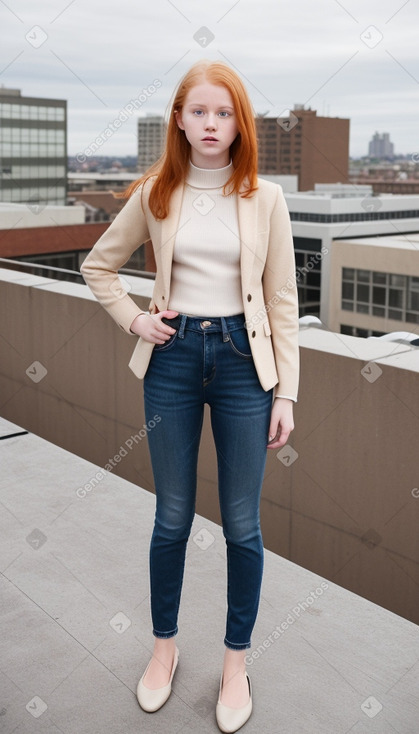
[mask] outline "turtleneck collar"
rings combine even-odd
[[[213,189],[222,187],[225,185],[232,174],[233,170],[233,165],[231,160],[228,166],[216,169],[205,169],[197,167],[190,160],[189,164],[189,168],[186,179],[186,183],[193,187],[207,189]]]

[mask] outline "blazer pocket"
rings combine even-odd
[[[271,336],[271,330],[270,326],[269,321],[265,321],[263,324],[264,332],[266,336]]]

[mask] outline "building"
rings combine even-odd
[[[35,205],[40,204],[65,205],[67,186],[67,102],[62,100],[22,96],[20,90],[0,87],[0,123],[1,131],[0,154],[0,201],[26,203]]]
[[[298,176],[294,175],[271,175],[259,174],[259,177],[265,180],[267,180],[280,185],[284,193],[294,193],[298,191]]]
[[[125,200],[120,198],[116,198],[111,191],[105,191],[84,190],[80,191],[74,191],[68,198],[68,203],[72,205],[83,206],[86,211],[86,221],[112,221],[116,216],[125,204]]]
[[[394,146],[391,142],[389,133],[384,133],[380,134],[376,131],[369,143],[368,152],[369,157],[374,158],[389,158],[394,156]]]
[[[346,239],[334,242],[331,253],[330,274],[330,290],[327,321],[328,330],[361,337],[377,336],[390,332],[402,331],[419,333],[419,233],[406,235],[396,233],[381,237]]]
[[[68,172],[68,188],[69,192],[90,191],[113,191],[117,193],[121,192],[125,189],[132,183],[139,178],[139,173],[113,171],[111,172]]]
[[[70,271],[78,271],[87,253],[109,226],[109,221],[95,215],[99,208],[97,199],[92,205],[80,198],[71,206],[29,206],[25,204],[9,203],[0,203],[0,258],[19,260],[49,268],[60,268]],[[135,251],[121,272],[140,273],[145,271],[153,273],[156,269],[152,245],[149,241]],[[74,274],[60,274],[60,279],[74,280]],[[55,271],[48,271],[48,275],[55,277]],[[92,217],[89,208],[95,210]],[[120,204],[122,200],[113,200]]]
[[[51,205],[34,207],[21,203],[0,203],[0,258],[23,261],[51,267],[77,271],[87,252],[108,227],[108,222],[85,223],[85,210],[83,206],[65,206]]]
[[[374,194],[386,193],[399,194],[419,194],[419,178],[406,178],[394,179],[374,178],[366,176],[357,176],[351,181],[355,184],[364,184],[371,185]]]
[[[299,179],[298,190],[304,191],[313,189],[316,183],[348,182],[349,144],[349,119],[326,117],[318,117],[316,110],[304,109],[304,105],[295,105],[294,110],[289,112],[288,116],[274,117],[256,116],[256,124],[259,147],[259,174],[297,174]]]
[[[335,282],[336,274],[331,267],[332,254],[337,241],[358,238],[373,238],[388,235],[410,236],[410,233],[419,232],[419,196],[385,194],[381,196],[373,196],[371,186],[319,186],[312,192],[284,193],[291,218],[297,270],[297,278],[300,306],[300,316],[311,314],[318,316],[328,328],[332,328],[329,323],[333,310],[336,306],[336,298],[331,302],[331,289]],[[360,259],[357,267],[362,268],[362,249],[358,249]],[[381,327],[380,331],[386,330],[382,322]],[[378,255],[377,248],[373,251]]]
[[[143,172],[158,160],[164,149],[165,133],[166,128],[164,118],[156,115],[148,115],[138,119],[138,171]]]

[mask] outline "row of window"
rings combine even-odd
[[[370,329],[365,329],[353,326],[341,324],[340,331],[341,334],[346,334],[351,336],[355,336],[365,338],[372,336],[378,337],[383,335],[388,332],[377,331]]]
[[[34,158],[49,157],[64,158],[66,155],[66,147],[64,143],[54,144],[49,144],[33,143],[29,144],[11,143],[0,143],[0,152],[3,158],[20,158],[25,157]]]
[[[11,189],[9,188],[1,189],[1,200],[4,202],[21,202],[23,203],[40,201],[47,202],[50,204],[54,203],[65,204],[66,190],[64,186],[39,187],[33,186],[35,187],[15,188]]]
[[[15,104],[0,102],[0,118],[7,119],[25,119],[38,120],[61,121],[65,119],[65,107],[60,107],[44,106],[36,104],[32,105],[22,104]]]
[[[30,166],[10,165],[12,166],[3,166],[0,170],[0,177],[5,178],[19,179],[38,178],[57,178],[64,177],[66,173],[66,168],[64,165]]]
[[[299,221],[325,223],[338,223],[343,222],[366,221],[394,219],[419,218],[419,210],[406,210],[404,211],[367,211],[360,213],[328,214],[320,214],[301,212],[290,212],[290,218],[294,221]]]
[[[343,310],[414,323],[419,323],[419,277],[387,273],[376,271],[343,268],[342,275],[342,281],[341,306]]]
[[[387,285],[400,288],[406,288],[408,284],[416,290],[419,290],[419,277],[376,271],[372,271],[364,269],[357,269],[344,267],[342,270],[342,281],[353,282]]]
[[[1,127],[1,136],[2,142],[9,142],[36,143],[40,142],[57,143],[61,143],[65,141],[65,131],[62,129],[40,128],[23,128]]]

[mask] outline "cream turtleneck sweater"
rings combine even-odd
[[[172,266],[171,291],[169,308],[193,316],[228,316],[243,313],[240,270],[240,241],[237,211],[237,195],[223,196],[223,187],[233,172],[232,163],[220,169],[201,169],[191,163],[185,184],[178,230],[175,241]]]

